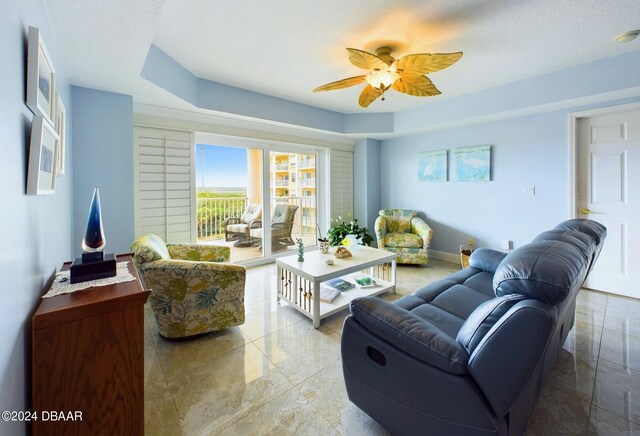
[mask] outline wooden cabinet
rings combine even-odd
[[[119,255],[117,261],[129,261],[129,270],[137,279],[133,281],[89,289],[42,300],[32,320],[32,410],[38,413],[37,420],[32,422],[33,434],[69,435],[144,435],[144,323],[143,306],[150,292],[143,290],[134,267],[131,255]],[[64,413],[66,419],[77,411],[81,413],[82,420],[52,420],[53,412]],[[70,268],[68,262],[62,269]]]

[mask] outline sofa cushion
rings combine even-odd
[[[413,314],[439,328],[451,337],[455,338],[464,322],[465,320],[445,310],[431,304],[423,304],[410,310]],[[397,305],[396,302],[393,303]]]
[[[262,218],[262,209],[260,205],[254,204],[249,204],[241,217],[241,221],[246,224],[249,224],[253,220],[258,220]]]
[[[158,236],[154,234],[149,234],[137,238],[132,244],[131,249],[135,256],[144,262],[150,262],[161,259],[170,261],[171,257],[164,241]]]
[[[557,241],[536,241],[517,249],[507,255],[496,270],[493,281],[493,285],[496,295],[501,296],[512,294],[519,294],[554,305],[565,299],[573,288],[582,286],[591,254],[567,242]]]
[[[383,243],[385,247],[413,248],[423,248],[423,242],[422,238],[415,234],[411,233],[387,233],[383,238]]]
[[[244,233],[247,231],[248,225],[246,224],[229,224],[231,225],[227,225],[227,231],[229,232],[240,233]]]
[[[477,307],[466,320],[458,332],[456,340],[467,350],[470,356],[477,346],[487,333],[500,318],[519,301],[523,300],[525,297],[518,294],[511,294],[505,296],[493,298]]]
[[[543,232],[534,238],[533,241],[561,241],[570,243],[592,254],[595,249],[594,239],[587,234],[573,230],[554,229]]]
[[[431,303],[435,306],[463,319],[465,319],[480,305],[486,301],[496,297],[459,284],[453,286],[436,297]]]

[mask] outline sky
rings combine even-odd
[[[247,187],[247,149],[239,147],[231,147],[201,144],[196,144],[196,184],[197,188],[203,188],[203,175],[204,177],[204,187]],[[201,150],[204,149],[204,158]]]

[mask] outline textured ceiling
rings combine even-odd
[[[613,39],[618,33],[639,28],[640,0],[467,0],[445,1],[406,0],[268,0],[84,0],[46,0],[65,63],[65,71],[74,84],[130,94],[139,102],[185,107],[182,103],[139,77],[149,46],[152,42],[197,76],[218,82],[341,112],[394,112],[441,99],[502,84],[640,48],[640,39],[626,44],[616,44]],[[364,72],[349,63],[345,47],[354,47],[372,51],[386,41],[397,45],[396,58],[408,53],[464,51],[464,57],[451,68],[429,75],[443,94],[437,97],[420,98],[389,92],[386,101],[376,101],[366,110],[356,105],[361,86],[342,90],[313,94],[312,89],[325,83]]]

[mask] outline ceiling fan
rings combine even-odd
[[[357,67],[369,70],[368,74],[352,77],[329,83],[314,89],[314,92],[335,90],[354,86],[364,82],[368,82],[359,97],[359,104],[363,109],[367,107],[381,95],[384,102],[384,93],[391,88],[399,92],[415,96],[432,96],[442,94],[426,75],[446,68],[452,65],[462,57],[463,52],[445,53],[423,53],[406,55],[398,59],[391,57],[391,47],[379,47],[374,54],[354,48],[347,48],[350,62]]]

